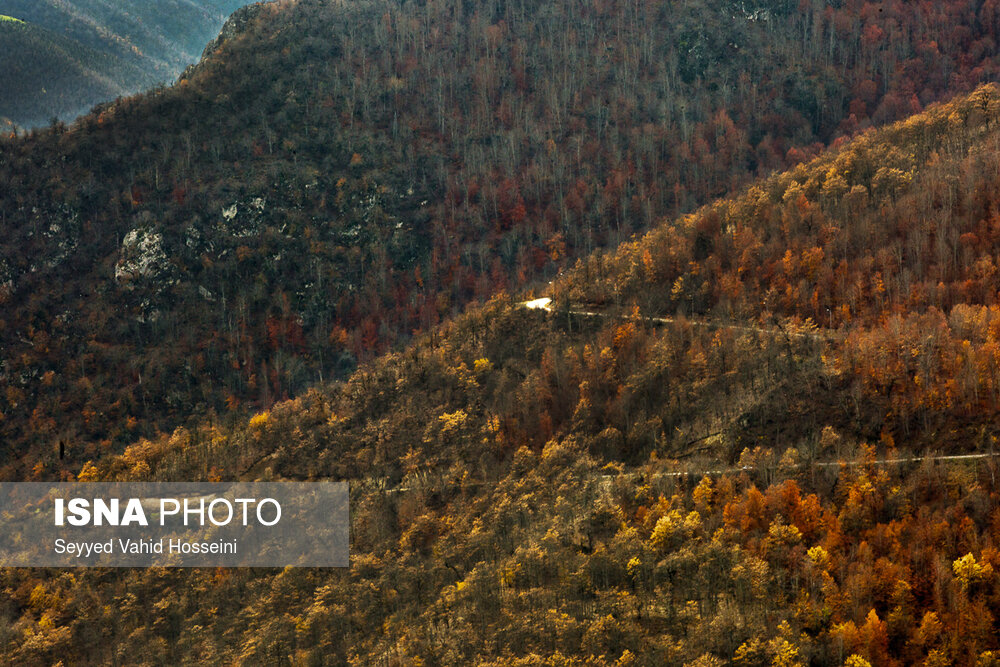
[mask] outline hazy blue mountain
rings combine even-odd
[[[216,36],[228,15],[246,2],[242,0],[157,0],[153,1],[109,0],[0,0],[0,15],[14,19],[0,22],[0,51],[4,56],[0,82],[0,119],[9,120],[22,127],[32,127],[48,123],[51,118],[70,120],[101,101],[143,90],[174,79],[185,67],[199,58],[206,44]]]

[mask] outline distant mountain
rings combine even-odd
[[[246,3],[242,0],[158,0],[154,2],[135,2],[100,0],[1,0],[0,8],[0,49],[5,59],[0,74],[0,117],[26,128],[47,124],[52,118],[68,121],[98,103],[172,81],[188,65],[197,60],[205,46],[218,32],[228,14]]]
[[[0,85],[3,91],[0,101],[0,115],[23,127],[42,124],[52,117],[66,118],[93,105],[97,101],[115,98],[128,92],[127,81],[137,82],[145,80],[145,73],[133,64],[114,56],[80,44],[34,24],[8,19],[0,23],[0,50],[9,55],[0,73]]]

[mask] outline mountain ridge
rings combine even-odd
[[[729,238],[752,233],[799,236],[802,226],[842,226],[844,239],[827,234],[822,248],[844,247],[848,272],[883,246],[848,242],[852,233],[893,232],[910,217],[930,221],[910,231],[927,240],[937,221],[979,235],[981,213],[999,206],[1000,90],[993,85],[851,142],[681,218],[666,221],[640,239],[582,261],[552,284],[552,312],[525,307],[522,297],[500,296],[463,314],[405,348],[361,367],[347,382],[321,385],[252,417],[182,428],[80,467],[80,480],[259,479],[350,479],[352,509],[352,563],[349,571],[85,572],[71,583],[40,573],[0,570],[8,588],[19,591],[24,628],[43,612],[28,605],[28,594],[59,599],[53,627],[84,639],[100,621],[73,611],[119,599],[127,619],[116,641],[150,659],[190,661],[201,651],[247,665],[279,652],[306,663],[369,663],[384,658],[461,665],[781,664],[910,664],[931,658],[963,665],[987,665],[1000,648],[992,631],[1000,588],[994,453],[1000,311],[995,290],[966,290],[955,304],[909,302],[885,271],[883,288],[857,296],[856,316],[834,322],[843,337],[810,337],[809,305],[790,301],[773,319],[750,291],[756,310],[729,308],[709,292],[690,303],[682,285],[697,267],[726,266]],[[789,259],[781,274],[767,242],[740,256],[747,284],[780,285],[802,269],[822,276],[823,262],[805,269]],[[9,646],[20,659],[40,661],[57,650],[99,661],[103,648],[62,638],[54,628]],[[850,202],[828,196],[840,177],[850,186],[871,183],[882,168],[911,176]],[[163,613],[144,622],[125,591],[138,589]],[[915,452],[941,450],[979,453],[940,464]],[[576,299],[602,305],[606,317],[572,313]],[[715,327],[686,324],[688,308],[718,322]],[[672,299],[680,311],[671,321],[650,321]],[[886,410],[924,412],[925,418],[885,420]],[[943,210],[936,200],[949,191],[964,193]],[[952,186],[927,187],[947,173],[956,175]],[[954,631],[977,618],[975,634]],[[170,617],[195,618],[194,624],[170,624]],[[725,287],[728,274],[705,272]],[[922,245],[902,235],[900,242],[921,251]]]
[[[0,114],[22,128],[45,126],[54,117],[65,123],[99,103],[154,87],[175,78],[186,64],[196,59],[202,48],[217,32],[227,14],[243,3],[234,1],[208,2],[181,0],[124,7],[88,0],[74,0],[70,2],[7,0],[0,4],[0,14],[11,15],[23,26],[30,25],[35,32],[33,40],[14,40],[8,35],[5,41],[5,52],[9,54],[5,73],[5,96],[0,102]]]
[[[809,23],[784,4],[767,15],[729,13],[726,3],[686,3],[678,20],[652,7],[523,4],[359,5],[307,1],[264,5],[242,33],[172,87],[102,105],[70,127],[3,141],[0,174],[13,187],[0,194],[6,236],[0,242],[3,364],[0,430],[13,476],[23,476],[61,440],[70,442],[73,464],[190,420],[235,409],[254,411],[351,369],[460,311],[463,305],[532,281],[549,281],[572,260],[597,247],[617,244],[659,220],[689,210],[776,167],[805,160],[821,145],[988,77],[996,65],[990,51],[977,49],[978,59],[959,55],[995,28],[985,6],[972,34],[957,30],[972,10],[958,4],[929,9],[935,21],[919,21],[896,6],[871,14],[850,5],[813,12]],[[924,65],[921,90],[914,89],[915,55],[933,37],[941,57]],[[870,25],[886,35],[847,46],[837,35]],[[732,39],[720,41],[703,27],[717,25]],[[907,32],[882,30],[896,24],[912,26]]]

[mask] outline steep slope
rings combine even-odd
[[[60,659],[99,663],[118,653],[138,662],[357,664],[525,665],[920,664],[990,665],[997,659],[1000,604],[1000,497],[995,478],[1000,276],[981,267],[1000,241],[988,234],[1000,200],[1000,89],[988,87],[879,132],[869,133],[815,160],[660,227],[613,252],[589,258],[552,285],[552,313],[500,297],[356,373],[347,383],[320,387],[248,420],[182,429],[80,469],[80,479],[332,478],[352,481],[352,565],[349,571],[161,571],[57,573],[4,570],[0,582],[11,594],[6,655],[25,665]],[[817,328],[812,295],[830,265],[842,281],[829,286],[833,316]],[[979,453],[968,462],[934,461],[941,449]],[[871,264],[903,251],[905,263]],[[938,291],[912,299],[929,284]],[[983,254],[962,255],[970,243]]]
[[[45,125],[54,117],[67,122],[99,103],[172,81],[189,64],[196,61],[206,43],[216,35],[226,16],[245,3],[235,0],[171,0],[154,2],[116,3],[94,0],[3,0],[0,4],[0,14],[11,16],[22,22],[20,31],[13,32],[9,22],[0,37],[5,58],[2,76],[3,94],[0,100],[0,114],[23,128]]]
[[[842,134],[898,116],[996,73],[996,18],[992,4],[794,6],[690,1],[672,10],[630,3],[347,3],[306,0],[266,4],[174,88],[102,107],[67,132],[59,128],[5,141],[0,149],[0,279],[0,414],[6,476],[23,478],[61,440],[69,443],[69,466],[195,416],[242,406],[261,409],[322,379],[345,376],[355,365],[458,311],[462,304],[532,280],[552,278],[569,260],[703,202],[773,167],[795,163]]]

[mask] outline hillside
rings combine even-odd
[[[232,23],[224,38],[175,87],[101,106],[76,125],[3,140],[0,150],[0,266],[0,430],[4,478],[27,478],[35,468],[71,474],[82,461],[121,449],[136,438],[231,410],[253,412],[352,369],[461,311],[464,304],[556,276],[570,261],[713,199],[770,170],[799,163],[827,144],[909,113],[996,75],[997,21],[991,4],[793,6],[719,2],[684,2],[675,12],[627,3],[346,3],[304,0],[255,6]],[[51,459],[59,441],[69,444],[63,465]]]
[[[237,0],[174,0],[151,2],[114,3],[91,0],[3,0],[0,4],[0,14],[15,19],[0,24],[0,46],[5,54],[4,67],[0,77],[4,92],[0,98],[0,118],[6,118],[22,128],[45,126],[54,118],[67,122],[98,104],[173,81],[184,68],[197,60],[205,46],[218,32],[227,15],[245,3]]]
[[[110,72],[120,68],[122,79],[139,80],[143,74],[134,66],[126,65],[113,56],[83,45],[33,24],[14,19],[0,20],[0,47],[6,55],[0,81],[4,91],[0,105],[0,115],[22,126],[41,123],[41,116],[47,112],[50,118],[66,114],[67,110],[86,110],[98,100],[113,99],[127,92],[126,88],[109,76]]]
[[[0,585],[9,591],[7,655],[20,664],[45,664],[56,658],[101,664],[120,654],[140,663],[542,665],[992,665],[1000,654],[996,624],[1000,608],[1000,514],[995,461],[1000,277],[986,266],[1000,240],[991,232],[1000,199],[1000,89],[990,86],[854,141],[657,228],[620,248],[585,259],[551,285],[552,312],[525,307],[520,298],[498,297],[356,372],[347,383],[322,385],[247,421],[207,422],[147,441],[80,468],[79,479],[349,479],[352,493],[351,570],[1,572]],[[961,462],[935,461],[942,452],[981,455]]]

